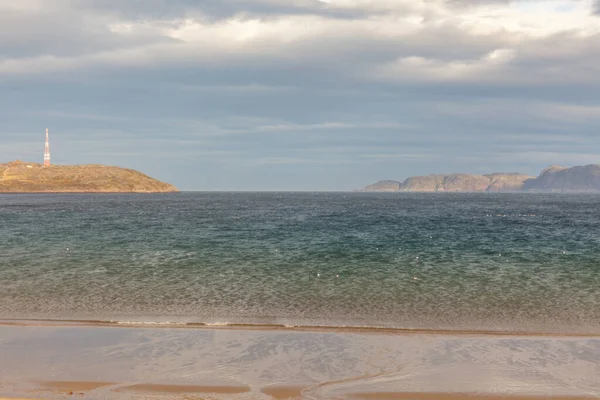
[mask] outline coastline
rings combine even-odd
[[[0,400],[35,400],[71,397],[88,398],[105,398],[94,396],[94,392],[101,390],[108,390],[117,395],[122,394],[134,396],[166,396],[170,399],[195,400],[219,398],[247,394],[251,393],[251,388],[242,386],[218,386],[151,384],[142,384],[123,387],[119,384],[107,382],[54,382],[40,382],[38,387],[30,389],[31,393],[40,397],[0,397]],[[564,395],[511,395],[488,393],[404,392],[358,392],[354,393],[347,393],[344,398],[351,400],[493,400],[591,400],[600,398],[596,396]],[[310,386],[274,386],[261,387],[260,393],[273,400],[300,399],[306,398],[304,392],[310,390]]]
[[[209,330],[260,331],[330,333],[399,335],[440,335],[463,336],[522,337],[587,338],[600,338],[600,332],[569,332],[522,330],[464,329],[409,328],[380,326],[338,325],[312,325],[268,323],[214,323],[192,322],[162,321],[131,321],[88,319],[45,319],[33,318],[29,319],[7,318],[0,318],[0,327],[50,327],[113,328],[164,329]]]
[[[47,398],[117,399],[132,398],[180,399],[268,399],[443,400],[473,399],[504,400],[572,399],[581,400],[600,398],[600,338],[590,337],[432,333],[392,334],[385,332],[331,331],[229,327],[200,327],[181,329],[173,327],[105,326],[79,325],[0,325],[0,399]]]
[[[432,196],[405,196],[398,202],[375,196],[360,196],[359,203],[342,195],[239,195],[183,193],[174,203],[168,198],[109,196],[61,196],[5,197],[2,229],[3,287],[0,304],[0,395],[16,398],[149,399],[270,399],[274,398],[339,399],[488,399],[600,398],[600,312],[598,307],[597,201],[591,198],[541,196],[525,203],[505,196],[465,196],[436,199]]]
[[[117,194],[121,195],[134,194],[171,194],[182,193],[179,191],[79,191],[59,191],[49,190],[47,191],[23,191],[19,192],[11,191],[0,191],[0,195],[34,195],[57,194],[66,194],[70,195],[75,194]]]

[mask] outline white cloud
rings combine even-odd
[[[437,81],[472,81],[493,80],[494,76],[499,77],[498,73],[516,57],[517,53],[514,49],[496,49],[476,59],[456,60],[447,61],[414,56],[402,57],[391,63],[381,66],[376,66],[373,70],[373,76],[380,79],[412,82],[416,80]]]
[[[6,12],[13,11],[33,13],[34,12],[38,12],[48,7],[49,5],[47,1],[43,0],[20,0],[16,1],[8,0],[2,0],[0,3],[0,12]],[[60,0],[53,4],[60,6],[64,5]]]
[[[28,15],[27,23],[52,24],[52,21],[31,19],[43,8],[43,18],[57,17],[61,10],[77,17],[71,29],[91,29],[81,33],[80,40],[88,40],[92,47],[104,37],[110,37],[114,44],[109,48],[99,46],[77,55],[67,55],[45,51],[29,56],[6,56],[0,60],[0,76],[37,75],[56,72],[122,67],[137,68],[183,65],[228,65],[255,60],[268,64],[280,61],[301,65],[322,65],[339,74],[362,80],[371,78],[398,81],[480,81],[550,82],[560,76],[570,80],[578,80],[577,72],[589,71],[589,62],[585,61],[591,49],[600,50],[596,36],[600,34],[600,19],[592,15],[593,3],[589,1],[554,0],[542,2],[521,1],[506,3],[494,3],[458,8],[455,3],[442,0],[334,0],[327,4],[311,1],[296,1],[293,5],[302,9],[302,13],[257,17],[233,16],[226,19],[211,19],[201,9],[170,19],[126,20],[110,10],[92,12],[83,8],[79,12],[63,2],[52,3],[30,0],[17,2],[0,0],[0,8]],[[321,13],[322,9],[354,10],[361,13],[347,18],[340,18]],[[533,79],[523,77],[531,64],[544,62],[552,58],[552,66],[543,66]],[[40,39],[29,35],[26,25],[21,25],[19,33],[23,46]],[[62,37],[63,47],[68,47],[76,37]],[[258,2],[283,7],[286,3],[273,0]],[[598,68],[593,68],[583,79],[592,79]],[[53,13],[49,4],[56,4]],[[231,6],[237,3],[225,2]]]
[[[366,176],[374,165],[401,165],[402,176],[447,170],[433,164],[480,165],[503,171],[510,162],[538,167],[540,163],[592,161],[594,127],[600,120],[596,91],[600,85],[600,21],[590,0],[499,1],[489,0],[209,0],[198,1],[184,0],[0,0],[0,104],[7,130],[37,131],[50,120],[72,146],[73,158],[78,156],[74,140],[84,132],[98,144],[97,154],[126,154],[159,148],[170,155],[184,153],[201,158],[237,160],[238,165],[319,165],[325,162],[343,165],[340,170],[361,164],[352,174]],[[130,132],[126,138],[119,134],[110,148],[100,133],[112,130]],[[4,146],[3,154],[12,154],[16,148]]]

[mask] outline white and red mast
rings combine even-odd
[[[50,152],[49,141],[49,137],[48,130],[46,127],[46,138],[45,143],[44,162],[44,167],[47,167],[51,165]]]

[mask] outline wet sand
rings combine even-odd
[[[268,386],[261,389],[261,392],[277,400],[294,399],[302,398],[302,392],[310,387],[308,386],[291,386],[271,385],[273,386]]]
[[[123,387],[115,390],[117,392],[131,392],[138,393],[161,394],[177,394],[196,393],[229,394],[236,394],[245,393],[250,391],[250,387],[244,386],[234,386],[200,385],[178,385],[156,384],[150,384],[140,384]]]
[[[283,399],[429,400],[488,399],[493,400],[600,399],[600,339],[595,337],[439,334],[355,332],[217,328],[186,329],[138,327],[134,329],[96,326],[13,326],[0,326],[0,398],[60,398],[105,399],[147,398],[164,399]]]
[[[597,399],[600,397],[585,396],[587,397],[575,396],[526,396],[504,395],[469,393],[390,393],[383,392],[379,393],[362,393],[350,394],[348,400],[588,400]]]
[[[50,381],[40,383],[40,388],[67,393],[68,392],[74,392],[89,391],[97,389],[102,387],[114,385],[114,383],[106,382],[93,382],[51,381]]]
[[[362,393],[348,393],[342,397],[335,397],[351,400],[588,400],[599,399],[599,396],[579,396],[575,395],[563,396],[546,395],[534,396],[505,395],[499,394],[473,393],[444,393],[408,392],[366,392]],[[168,395],[169,399],[179,399],[186,400],[203,398],[189,395],[233,395],[251,392],[249,387],[231,386],[205,386],[183,385],[149,384],[134,385],[121,387],[112,390],[113,393],[128,393],[132,395]],[[87,396],[88,392],[111,384],[92,382],[43,382],[39,389],[33,389],[32,393],[47,389],[52,389],[44,392],[44,398],[60,398],[65,394],[72,396],[82,397]],[[262,393],[275,400],[298,399],[303,399],[303,391],[310,388],[302,386],[268,386],[261,389]],[[32,400],[32,397],[0,397],[0,400]]]
[[[0,326],[33,327],[89,327],[122,328],[185,329],[263,331],[271,331],[327,333],[388,334],[407,335],[411,334],[418,335],[460,335],[526,337],[567,337],[600,338],[600,332],[594,332],[584,328],[581,332],[571,331],[567,332],[547,330],[542,331],[532,327],[528,330],[440,329],[414,328],[405,328],[377,326],[296,325],[235,323],[212,324],[192,322],[167,322],[121,321],[78,319],[24,319],[13,318],[9,319],[0,319]]]

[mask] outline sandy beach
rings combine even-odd
[[[1,398],[55,399],[73,398],[96,399],[277,399],[434,400],[482,399],[496,400],[583,399],[600,399],[600,339],[596,337],[564,336],[505,335],[390,333],[265,329],[189,328],[185,329],[136,327],[29,325],[0,325],[0,394]]]
[[[364,393],[350,394],[348,399],[365,400],[585,400],[596,399],[599,397],[563,396],[554,396],[550,395],[544,396],[529,396],[507,395],[482,394],[466,393],[399,393],[375,392],[373,393]]]
[[[105,382],[41,382],[37,387],[30,389],[30,393],[38,395],[42,398],[87,397],[94,398],[90,393],[99,389],[116,387],[110,391],[116,396],[123,394],[135,396],[146,395],[183,399],[188,400],[221,397],[225,395],[229,398],[237,398],[231,395],[245,394],[251,392],[251,387],[233,386],[169,385],[163,384],[140,384],[128,386]],[[416,392],[359,392],[355,393],[348,393],[343,397],[335,397],[353,400],[460,400],[464,399],[481,400],[583,400],[598,399],[598,396],[558,395],[511,395],[476,393],[438,393]],[[303,397],[303,392],[310,388],[303,386],[285,386],[276,385],[263,388],[259,391],[275,400],[311,398],[312,397]],[[20,400],[30,399],[34,397],[0,397],[0,400]]]
[[[545,395],[531,396],[505,395],[478,393],[448,393],[398,392],[360,392],[356,393],[348,393],[343,397],[335,397],[336,399],[361,400],[587,400],[598,399],[598,396],[585,396],[569,395],[563,396]],[[194,400],[221,398],[238,398],[234,395],[248,394],[251,388],[218,386],[165,385],[151,384],[144,384],[118,388],[112,392],[116,398],[121,398],[120,393],[137,397],[146,395],[163,397],[171,399]],[[0,397],[0,400],[36,400],[71,397],[76,398],[106,398],[111,396],[94,397],[90,392],[106,386],[119,386],[115,384],[88,382],[44,382],[39,388],[31,389],[31,393],[41,397]],[[303,391],[307,389],[299,386],[292,387],[279,386],[262,388],[261,392],[272,399],[277,400],[312,398],[313,397],[303,397]]]

